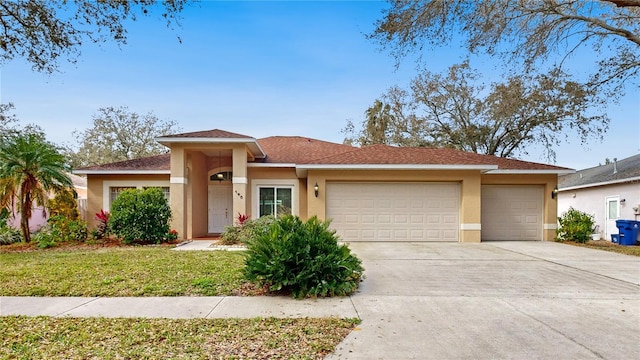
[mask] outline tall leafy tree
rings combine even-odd
[[[548,75],[526,75],[510,77],[506,82],[494,83],[487,87],[480,85],[481,76],[466,63],[451,66],[443,75],[426,71],[413,79],[409,90],[391,88],[384,97],[385,108],[391,109],[384,142],[380,141],[377,129],[372,132],[369,118],[363,121],[359,144],[376,142],[405,146],[428,146],[449,147],[461,150],[504,157],[512,157],[525,153],[529,145],[540,145],[544,147],[549,160],[555,160],[554,147],[569,136],[576,136],[584,142],[593,137],[601,137],[610,120],[604,115],[598,114],[589,106],[605,101],[596,92],[568,79],[566,75],[557,70]]]
[[[78,150],[67,149],[67,155],[70,159],[71,165],[75,168],[127,160],[166,153],[168,149],[155,141],[156,137],[180,131],[174,121],[161,120],[152,113],[141,115],[131,111],[126,107],[107,107],[99,109],[93,118],[93,126],[82,132],[74,132],[75,137],[81,140]]]
[[[580,58],[581,63],[592,61],[597,67],[588,77],[587,85],[605,91],[613,98],[620,96],[623,85],[629,83],[637,87],[640,65],[640,0],[600,0],[586,1],[564,0],[539,0],[525,1],[503,0],[390,0],[390,6],[370,36],[393,54],[398,62],[410,53],[428,57],[428,52],[452,43],[459,35],[462,43],[472,55],[482,53],[502,58],[509,69],[524,73],[537,72],[546,61],[548,69],[556,67],[567,73],[574,71],[574,62],[568,60],[578,50],[592,48],[588,59]]]
[[[29,221],[32,214],[32,207],[34,203],[40,206],[45,206],[50,193],[57,193],[72,186],[72,182],[67,173],[70,169],[66,164],[65,159],[56,146],[46,141],[43,134],[24,132],[9,137],[0,144],[0,208],[14,207],[16,200],[21,216],[21,229],[26,242],[30,242]]]
[[[392,123],[394,118],[391,112],[391,108],[389,104],[384,103],[380,100],[376,99],[373,105],[365,111],[366,119],[363,125],[363,130],[356,133],[354,122],[349,121],[346,128],[342,131],[346,134],[352,136],[345,139],[345,143],[352,144],[356,144],[363,146],[374,144],[385,144],[391,141],[389,131],[392,127]]]
[[[28,0],[2,0],[0,4],[0,61],[6,62],[18,57],[25,58],[32,66],[35,71],[50,73],[59,70],[59,59],[66,59],[73,63],[80,53],[79,47],[86,42],[101,43],[112,41],[126,45],[127,37],[126,23],[137,20],[140,15],[145,16],[157,11],[170,28],[179,21],[178,14],[182,11],[187,0],[165,0],[161,1],[151,0],[86,0],[64,1]]]

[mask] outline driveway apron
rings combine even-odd
[[[350,243],[350,247],[363,261],[366,277],[352,301],[363,322],[338,347],[327,359],[623,359],[640,358],[640,258],[550,242],[493,242],[480,244],[422,243]]]

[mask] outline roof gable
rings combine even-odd
[[[226,131],[218,129],[214,129],[210,130],[192,132],[175,134],[170,134],[164,135],[160,138],[204,138],[211,139],[215,138],[222,139],[252,139],[254,138],[249,136]]]

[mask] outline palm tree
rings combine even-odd
[[[0,143],[0,208],[6,208],[13,207],[17,201],[21,215],[21,229],[26,243],[30,242],[29,221],[32,214],[32,209],[34,202],[39,206],[44,206],[50,193],[57,193],[64,189],[72,187],[72,181],[66,173],[70,170],[66,164],[65,157],[61,154],[56,146],[46,141],[43,134],[30,132],[22,132],[9,137]]]

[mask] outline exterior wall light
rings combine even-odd
[[[319,191],[319,187],[316,181],[314,188],[314,193],[316,198],[318,197]]]
[[[552,190],[551,195],[552,199],[556,199],[559,191],[557,186]]]

